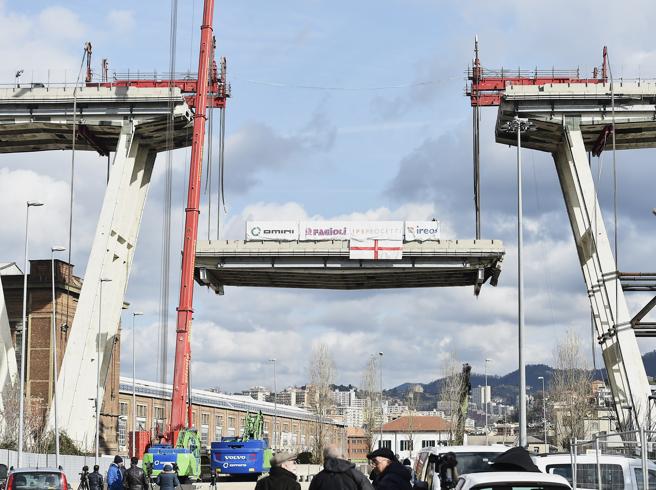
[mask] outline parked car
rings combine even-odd
[[[443,446],[423,448],[419,452],[415,460],[414,468],[417,481],[426,482],[429,490],[440,490],[439,468],[438,463],[441,457],[447,453],[452,452],[456,455],[457,462],[456,469],[458,475],[489,471],[489,466],[499,454],[506,452],[509,448],[506,446],[497,444],[488,446],[481,445],[463,446]]]
[[[641,459],[617,455],[600,454],[599,458],[602,486],[603,490],[615,490],[634,489],[643,490],[643,471]],[[563,476],[573,485],[573,477],[571,454],[550,454],[534,457],[535,464],[545,473]],[[577,489],[599,489],[597,474],[597,459],[595,454],[576,455],[576,475]],[[648,460],[648,470],[649,486],[651,490],[656,489],[656,464]]]
[[[10,471],[8,475],[5,490],[68,490],[71,488],[65,474],[62,470],[54,468],[18,468]]]
[[[534,472],[520,471],[497,471],[493,472],[471,473],[460,476],[454,490],[570,490],[571,486],[565,478],[557,475]]]

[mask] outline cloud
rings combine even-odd
[[[284,169],[288,171],[310,154],[326,152],[332,148],[336,135],[336,128],[330,124],[326,116],[320,113],[314,113],[306,124],[297,132],[287,135],[280,134],[267,124],[256,122],[247,123],[226,139],[226,185],[231,192],[243,193],[248,191],[261,181],[265,175]]]
[[[133,30],[136,25],[135,13],[131,10],[114,9],[109,11],[107,15],[107,21],[116,32],[124,34]]]

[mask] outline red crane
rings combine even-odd
[[[176,441],[175,432],[183,428],[192,426],[192,413],[189,401],[189,373],[191,356],[190,337],[193,312],[193,297],[195,256],[200,208],[200,184],[207,115],[207,107],[224,108],[229,92],[224,70],[225,60],[221,62],[222,70],[219,74],[214,58],[213,20],[214,0],[204,0],[204,8],[201,29],[199,59],[197,79],[153,79],[129,78],[93,83],[90,65],[91,45],[86,46],[88,63],[86,80],[88,86],[119,87],[164,88],[175,86],[181,90],[188,105],[195,110],[193,127],[189,176],[185,217],[179,304],[177,312],[175,356],[172,403],[169,427],[171,434],[166,438]]]

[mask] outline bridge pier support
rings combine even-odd
[[[92,449],[95,441],[95,414],[97,363],[100,363],[100,401],[104,396],[104,387],[111,361],[112,348],[116,337],[144,207],[157,151],[143,143],[135,133],[134,122],[126,122],[122,128],[118,140],[113,164],[88,262],[76,312],[59,375],[57,388],[59,395],[59,425],[81,448]],[[49,428],[54,427],[53,415],[51,411],[48,422]],[[110,280],[101,283],[101,278]]]
[[[566,205],[593,314],[595,325],[615,403],[620,429],[624,431],[646,427],[649,408],[646,403],[651,393],[647,376],[642,360],[625,297],[618,275],[617,266],[604,224],[600,206],[597,199],[593,177],[588,161],[581,130],[563,126],[564,136],[553,156]]]

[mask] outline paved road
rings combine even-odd
[[[216,486],[217,490],[253,490],[255,487],[255,482],[221,482]],[[198,484],[194,485],[196,490],[209,490],[210,488],[209,484]],[[301,490],[307,490],[309,487],[309,483],[305,482],[301,482]]]

